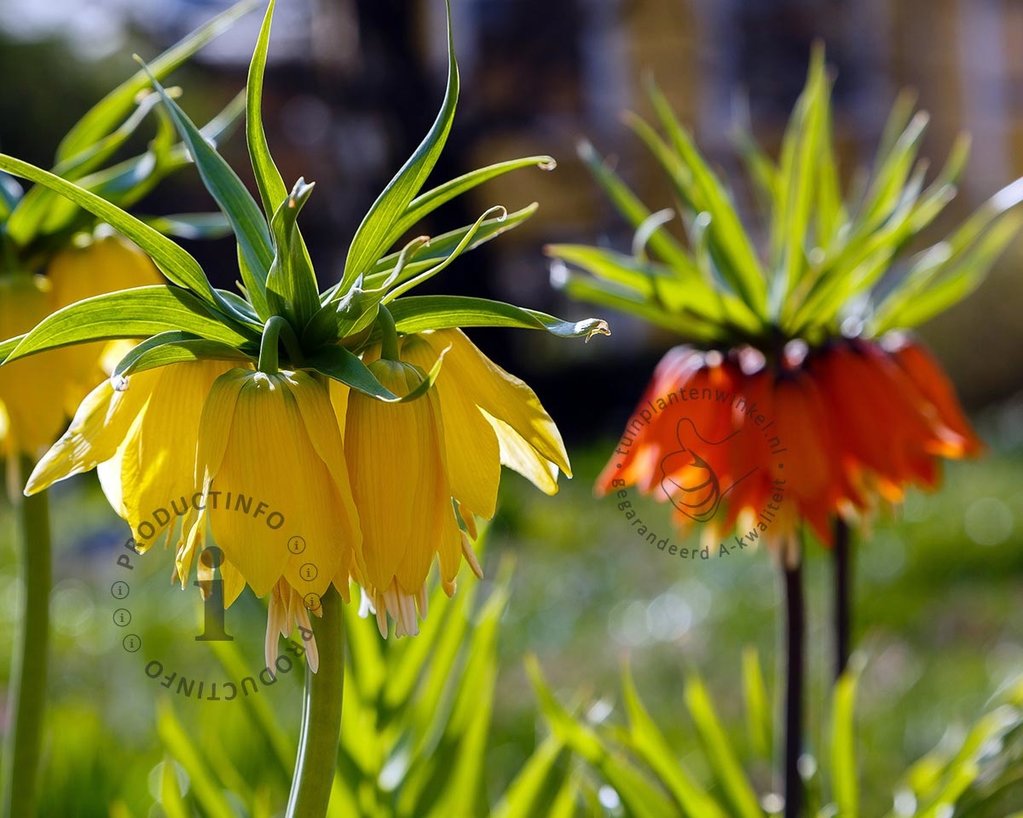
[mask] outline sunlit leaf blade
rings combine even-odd
[[[159,786],[159,795],[160,805],[167,818],[189,818],[189,812],[183,798],[176,772],[175,762],[169,757],[165,756],[161,766]]]
[[[148,253],[166,277],[173,282],[192,291],[201,298],[211,303],[216,301],[212,288],[197,261],[185,250],[150,226],[93,193],[48,172],[12,157],[0,153],[0,169],[15,175],[49,187],[105,221]]]
[[[719,720],[703,682],[692,676],[685,686],[685,701],[707,755],[708,761],[737,818],[764,818],[756,794],[746,776]]]
[[[383,386],[363,363],[360,358],[341,346],[325,346],[306,358],[303,368],[309,368],[361,392],[384,402],[395,403],[410,402],[423,396],[436,380],[443,362],[443,353],[438,359],[420,386],[400,398]]]
[[[773,743],[773,734],[770,701],[759,656],[755,648],[747,647],[742,653],[742,676],[747,727],[752,748],[763,759],[770,759]]]
[[[299,213],[313,191],[313,185],[299,179],[290,195],[286,195],[274,215],[271,223],[276,253],[266,281],[269,302],[274,311],[289,318],[297,328],[301,329],[320,308],[318,288],[311,260],[296,223]]]
[[[505,208],[498,206],[484,212],[464,235],[459,243],[453,248],[449,254],[441,259],[435,264],[413,277],[403,276],[397,277],[392,289],[387,292],[382,299],[382,303],[389,303],[404,294],[443,271],[461,255],[469,249],[485,222],[496,219],[499,223],[507,218],[507,212]]]
[[[838,680],[834,689],[831,731],[831,771],[835,802],[842,818],[856,818],[859,814],[859,784],[857,775],[855,749],[855,725],[854,716],[856,685],[856,677],[847,673]]]
[[[618,794],[628,814],[637,818],[677,818],[677,810],[659,788],[628,760],[624,754],[604,741],[594,731],[577,720],[560,705],[545,681],[534,657],[527,659],[527,669],[542,712],[556,735],[577,754],[601,773]]]
[[[253,337],[234,327],[229,319],[218,313],[187,291],[163,285],[156,285],[107,293],[80,301],[63,308],[47,317],[28,333],[8,357],[9,361],[55,348],[88,341],[122,338],[146,337],[167,331],[189,332],[199,337],[233,346],[253,341]]]
[[[405,212],[392,227],[384,243],[384,247],[389,247],[420,221],[440,206],[486,182],[515,170],[531,167],[536,167],[546,170],[553,170],[556,164],[553,158],[548,156],[531,156],[524,158],[502,162],[469,172],[418,196],[410,202]]]
[[[340,288],[342,292],[361,274],[367,273],[372,264],[389,248],[388,239],[396,222],[400,219],[434,167],[445,143],[453,121],[459,90],[459,78],[450,19],[450,6],[448,2],[448,75],[445,93],[440,111],[426,137],[372,205],[355,234],[346,260]]]
[[[676,801],[686,818],[729,818],[677,758],[661,731],[640,700],[630,669],[626,666],[623,672],[623,699],[630,724],[629,734],[635,751],[656,774]]]
[[[473,224],[430,238],[428,245],[416,251],[415,259],[404,265],[400,275],[391,283],[399,283],[430,268],[443,259],[448,257],[457,246],[462,243],[468,233],[473,232],[473,238],[465,248],[467,252],[516,227],[535,214],[539,206],[534,203],[526,207],[500,218],[487,219],[477,227]],[[401,250],[387,255],[377,261],[365,279],[367,290],[379,287],[390,277],[401,258]],[[338,288],[337,298],[344,293]]]
[[[713,251],[722,273],[742,296],[751,309],[759,316],[765,315],[767,307],[766,278],[751,242],[724,187],[697,151],[689,135],[677,120],[666,100],[657,88],[651,84],[649,91],[655,109],[680,160],[691,176],[690,197],[698,211],[707,211],[711,218],[709,232]]]
[[[647,208],[600,156],[589,142],[582,142],[578,147],[578,154],[618,210],[634,228],[638,228],[651,217],[652,211]],[[650,249],[661,261],[672,266],[687,266],[692,264],[686,249],[665,228],[661,227],[652,233],[648,239],[647,244]]]
[[[58,163],[66,161],[109,133],[133,106],[137,95],[150,85],[145,71],[138,71],[132,77],[112,91],[80,119],[59,144],[56,157]],[[230,28],[236,20],[258,5],[254,0],[244,0],[221,13],[150,63],[150,71],[161,80],[185,62],[205,45]]]
[[[587,319],[576,322],[567,321],[536,311],[501,302],[475,297],[431,295],[427,296],[408,296],[392,302],[389,307],[399,331],[409,333],[452,327],[507,327],[543,330],[560,337],[582,337],[587,339],[596,334],[609,335],[610,331],[605,321],[598,319]]]
[[[170,330],[153,335],[137,345],[120,360],[113,371],[113,376],[125,376],[133,372],[139,372],[175,363],[211,359],[255,363],[255,355],[247,354],[238,348],[222,342],[212,341],[179,330]]]
[[[551,796],[556,792],[557,776],[556,766],[559,760],[564,754],[564,744],[554,735],[546,738],[531,755],[501,797],[491,814],[491,818],[532,818],[543,813],[546,806],[551,800]]]
[[[171,116],[182,140],[187,145],[204,184],[230,222],[237,238],[240,254],[245,263],[241,268],[242,278],[251,301],[260,317],[270,317],[266,293],[266,280],[274,255],[269,228],[258,206],[235,172],[210,144],[194,124],[154,77],[153,85]]]
[[[159,216],[141,217],[143,221],[166,236],[189,240],[197,240],[221,238],[231,234],[231,225],[221,213],[185,213]]]
[[[191,790],[203,815],[209,818],[235,818],[235,813],[225,795],[210,771],[210,765],[193,741],[167,701],[161,701],[157,706],[157,732],[168,754],[181,765],[189,777]]]
[[[246,126],[246,136],[249,154],[264,210],[268,219],[272,217],[278,205],[288,197],[287,189],[270,153],[262,120],[262,94],[269,42],[276,0],[269,1],[249,68],[247,85]]]

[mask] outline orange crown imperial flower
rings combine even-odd
[[[830,519],[854,519],[883,501],[900,502],[906,485],[935,486],[940,459],[975,455],[981,448],[945,375],[921,344],[905,333],[970,293],[1018,230],[1021,219],[1012,210],[1023,198],[1023,180],[1000,191],[952,235],[904,260],[904,252],[951,200],[968,151],[963,138],[934,182],[925,185],[926,161],[916,159],[927,119],[904,97],[894,107],[872,174],[862,193],[843,201],[831,129],[831,82],[818,49],[775,163],[744,133],[738,140],[759,200],[766,204],[764,240],[746,231],[728,189],[703,158],[657,88],[651,87],[651,100],[664,134],[634,115],[628,121],[666,173],[680,202],[685,241],[670,229],[673,210],[650,211],[586,143],[581,156],[637,234],[630,254],[581,245],[552,245],[552,280],[575,297],[630,313],[680,338],[685,345],[666,354],[598,483],[599,493],[631,486],[673,504],[680,527],[706,522],[708,538],[735,529],[778,546],[791,543],[805,520],[826,544],[831,542]]]

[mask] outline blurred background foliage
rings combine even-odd
[[[451,140],[434,178],[445,179],[483,164],[533,153],[552,153],[561,163],[556,173],[522,170],[438,211],[430,232],[466,223],[489,205],[541,203],[540,214],[524,226],[460,260],[446,273],[445,290],[501,298],[566,315],[583,315],[548,286],[544,243],[600,240],[624,250],[631,239],[574,154],[578,138],[588,136],[648,202],[672,204],[658,170],[619,120],[623,108],[646,110],[640,80],[651,71],[710,158],[732,174],[731,129],[748,115],[760,140],[774,146],[803,81],[813,39],[823,38],[837,76],[835,103],[844,174],[870,155],[897,90],[912,85],[933,119],[923,153],[941,158],[964,128],[975,138],[962,193],[936,231],[953,224],[1023,169],[1019,92],[1023,6],[1005,0],[936,0],[932,3],[820,0],[452,0],[464,91]],[[638,549],[612,501],[594,501],[591,484],[655,362],[672,339],[624,317],[611,315],[614,338],[557,347],[536,333],[476,332],[482,348],[533,384],[565,433],[578,473],[557,498],[537,500],[509,473],[486,551],[487,579],[475,596],[504,598],[498,607],[456,599],[457,613],[477,625],[500,616],[493,669],[494,696],[478,803],[495,804],[538,745],[561,775],[576,768],[550,742],[523,660],[533,653],[561,702],[621,722],[621,663],[628,658],[644,703],[678,756],[700,769],[699,740],[684,706],[684,678],[698,670],[728,730],[743,747],[742,649],[750,644],[763,659],[769,688],[777,632],[775,575],[764,553],[687,566]],[[900,514],[880,520],[858,559],[858,640],[864,656],[857,705],[864,815],[884,815],[907,765],[970,726],[1023,666],[1023,404],[1018,394],[1023,368],[1023,301],[1017,244],[974,297],[925,329],[924,336],[948,366],[991,449],[984,461],[951,465],[939,494],[912,494]],[[147,655],[198,677],[226,678],[220,659],[194,641],[201,611],[195,597],[169,587],[169,555],[154,553],[136,563],[130,608],[145,650],[125,653],[109,593],[124,532],[90,476],[55,491],[57,559],[44,815],[85,816],[164,814],[176,818],[175,791],[192,800],[225,784],[243,800],[227,806],[270,815],[284,791],[301,696],[299,673],[287,673],[244,703],[208,702],[172,694],[144,674]],[[442,7],[424,0],[287,0],[279,10],[264,103],[269,138],[286,181],[302,175],[319,183],[302,223],[323,285],[336,277],[360,215],[428,127],[442,90]],[[59,137],[103,93],[133,70],[131,51],[150,57],[228,4],[203,0],[125,2],[121,0],[0,0],[0,149],[46,166]],[[213,116],[241,87],[259,16],[254,14],[174,77],[197,121]],[[825,755],[829,718],[828,567],[820,552],[810,552],[813,753]],[[374,804],[397,803],[419,747],[415,737],[389,733],[370,760]],[[259,672],[263,614],[247,595],[227,615],[237,657]],[[143,204],[148,213],[209,209],[211,203],[188,170],[164,184]],[[0,538],[0,633],[10,634],[17,593],[8,521]],[[221,286],[234,279],[234,249],[228,242],[190,247]],[[993,811],[968,814],[995,818],[1023,808],[1023,790],[1010,774]],[[622,814],[623,805],[590,781],[592,813]],[[244,146],[236,136],[224,152],[245,177]],[[204,781],[188,763],[193,743],[210,772]],[[486,710],[486,684],[472,687],[468,707]],[[359,638],[379,650],[372,622],[358,622]],[[770,789],[762,765],[748,757],[760,793]],[[2,640],[0,680],[6,679],[9,645]],[[740,206],[751,209],[751,191],[735,189]],[[387,662],[416,650],[407,640]],[[511,555],[515,573],[498,568]]]

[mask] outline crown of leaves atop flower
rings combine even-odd
[[[300,178],[289,193],[270,154],[261,118],[261,95],[275,2],[270,0],[249,68],[245,105],[247,144],[263,210],[211,143],[160,85],[155,70],[144,69],[205,184],[229,223],[237,240],[241,295],[213,287],[196,260],[182,247],[88,188],[0,153],[0,169],[43,185],[116,228],[147,252],[171,284],[120,291],[90,298],[59,310],[23,336],[0,343],[0,354],[6,362],[60,346],[102,339],[145,338],[115,367],[115,377],[176,362],[207,358],[250,361],[258,357],[272,368],[278,364],[278,340],[283,343],[283,365],[316,371],[384,401],[400,399],[380,384],[356,353],[392,328],[408,333],[458,326],[503,326],[545,330],[560,337],[585,337],[608,332],[606,322],[594,319],[570,323],[542,313],[487,299],[447,296],[399,297],[443,270],[459,255],[522,223],[537,210],[535,204],[509,214],[502,206],[489,209],[472,224],[433,238],[418,237],[392,253],[391,247],[421,219],[449,200],[497,176],[525,167],[553,168],[551,157],[534,156],[491,165],[420,193],[443,148],[454,117],[459,84],[448,10],[448,75],[442,107],[427,136],[375,201],[353,237],[340,281],[320,294],[309,254],[295,220],[314,187]],[[435,379],[440,362],[421,388],[403,399],[417,398]]]
[[[70,130],[58,144],[52,173],[112,204],[126,209],[140,200],[170,173],[191,164],[186,147],[178,140],[173,122],[159,103],[161,98],[150,90],[150,78],[142,69],[96,103]],[[34,269],[67,243],[74,234],[92,228],[97,218],[44,182],[25,191],[13,177],[0,171],[0,270]],[[226,10],[159,56],[150,66],[151,75],[161,79],[180,67],[205,45],[230,28],[239,17],[253,8],[251,0]],[[188,238],[211,237],[225,233],[226,224],[220,214],[184,214],[146,218],[145,222],[165,234]],[[215,144],[227,135],[243,111],[244,98],[240,93],[227,107],[201,129],[205,139]],[[122,160],[116,158],[152,113],[157,117],[156,131],[145,152]]]
[[[579,147],[582,157],[615,206],[636,229],[631,255],[583,245],[556,245],[547,249],[553,258],[552,281],[579,299],[636,315],[704,346],[747,343],[767,349],[794,337],[816,344],[843,334],[878,335],[891,329],[915,327],[960,300],[974,289],[1020,227],[1019,217],[1007,212],[1023,198],[1023,179],[997,193],[948,237],[908,257],[907,250],[956,195],[956,183],[968,156],[968,139],[961,135],[937,178],[925,185],[927,162],[917,157],[928,119],[924,112],[915,112],[913,95],[903,94],[893,106],[871,172],[843,196],[835,153],[831,109],[831,84],[820,48],[813,55],[805,87],[788,122],[777,163],[762,151],[747,132],[738,133],[739,150],[763,213],[763,230],[746,229],[727,188],[704,159],[658,89],[651,84],[649,95],[664,135],[641,118],[630,114],[626,120],[665,171],[678,200],[686,242],[669,232],[673,210],[650,211],[588,143]]]

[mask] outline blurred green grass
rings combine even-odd
[[[638,544],[612,501],[592,498],[592,482],[613,442],[604,441],[573,452],[577,476],[554,498],[541,497],[516,475],[507,474],[485,565],[493,573],[501,556],[514,554],[516,569],[500,642],[501,671],[487,769],[489,789],[495,794],[506,785],[534,747],[541,728],[523,666],[525,654],[535,653],[563,700],[602,701],[617,706],[621,661],[628,656],[645,702],[674,745],[699,769],[693,736],[681,700],[683,674],[692,668],[701,672],[727,723],[742,730],[740,665],[743,646],[755,645],[769,669],[776,656],[777,591],[772,562],[763,552],[687,564]],[[857,542],[856,639],[866,659],[858,707],[866,815],[889,808],[897,772],[929,750],[948,732],[973,720],[994,691],[1023,670],[1023,446],[1018,407],[1009,404],[980,418],[981,430],[992,449],[983,460],[948,465],[941,490],[930,496],[913,491],[901,512],[877,522],[870,542]],[[123,800],[137,816],[147,814],[163,752],[155,732],[155,699],[166,692],[144,674],[145,660],[122,650],[108,588],[121,575],[115,561],[125,534],[90,476],[53,492],[57,554],[53,612],[54,630],[43,815],[106,816],[113,801]],[[195,596],[169,587],[170,554],[153,552],[137,562],[130,607],[147,651],[212,678],[224,675],[211,655],[205,663],[194,642],[201,610]],[[251,782],[279,775],[241,707],[174,696],[174,705],[187,728],[226,758]],[[808,552],[811,669],[811,753],[821,750],[830,670],[828,560],[816,545]],[[262,665],[263,610],[247,595],[229,613],[229,628],[256,673]],[[0,545],[0,632],[11,634],[17,598],[9,515],[5,510]],[[294,672],[259,693],[285,724],[298,728],[300,677]],[[3,640],[0,680],[7,681],[10,639]],[[769,789],[769,770],[753,771]],[[651,518],[666,519],[664,509],[654,509]]]

